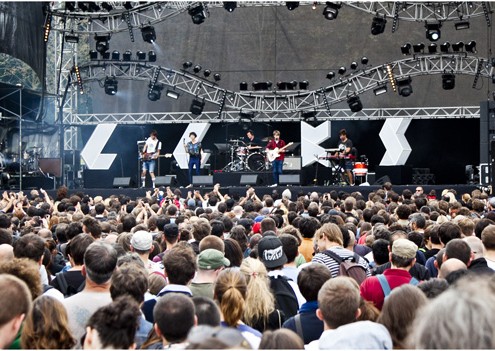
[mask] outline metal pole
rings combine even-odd
[[[18,149],[19,155],[19,191],[22,191],[22,162],[23,158],[22,151],[22,85],[19,90],[20,113],[19,114],[19,151]]]

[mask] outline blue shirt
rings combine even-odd
[[[297,315],[288,319],[288,320],[284,322],[283,327],[291,330],[297,333],[297,330],[295,320],[296,316],[300,316],[303,335],[304,345],[309,344],[311,341],[318,340],[323,332],[323,321],[319,320],[316,315],[316,311],[318,308],[318,301],[310,301],[303,304],[299,310]]]

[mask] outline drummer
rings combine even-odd
[[[246,133],[248,139],[246,142],[247,147],[250,152],[253,151],[257,150],[262,148],[261,144],[262,144],[261,140],[255,136],[252,130],[248,130]]]

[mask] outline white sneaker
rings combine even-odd
[[[276,187],[279,185],[277,184],[271,184],[273,185],[269,185],[269,187]]]
[[[194,185],[190,184],[185,187],[188,188],[194,187],[192,186]]]

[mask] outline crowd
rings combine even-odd
[[[190,191],[183,199],[180,189],[158,188],[137,200],[122,195],[90,197],[82,193],[69,194],[62,186],[52,199],[42,188],[29,193],[4,191],[0,204],[0,347],[18,349],[113,349],[326,349],[457,348],[470,349],[495,348],[495,198],[475,189],[471,194],[456,194],[455,190],[445,189],[441,194],[425,193],[422,187],[395,192],[391,183],[365,197],[358,192],[292,193],[290,189],[258,197],[253,187],[241,196],[224,195],[218,183],[211,192]]]

